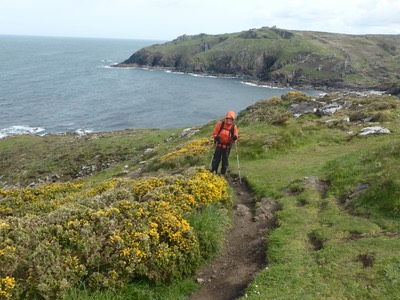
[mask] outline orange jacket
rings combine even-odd
[[[230,143],[231,143],[235,142],[234,137],[238,138],[238,131],[237,127],[234,122],[234,121],[230,125],[226,120],[218,122],[214,128],[213,134],[213,138],[217,137],[219,134],[219,142],[217,142],[218,147],[219,146],[226,147],[230,147]],[[233,120],[235,119],[235,114],[232,112],[228,112],[226,116],[228,118],[232,118]],[[224,123],[222,129],[222,123]],[[233,127],[233,133],[232,130],[232,125]]]

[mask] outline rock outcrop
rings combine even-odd
[[[171,69],[175,71],[244,77],[250,80],[281,86],[303,86],[333,88],[346,88],[390,90],[394,94],[399,93],[400,79],[398,75],[400,71],[400,67],[396,59],[400,53],[400,35],[349,35],[318,32],[296,31],[265,27],[260,29],[254,29],[238,33],[218,35],[211,35],[201,34],[193,36],[184,35],[170,42],[155,45],[141,49],[116,67],[121,67],[129,65]]]

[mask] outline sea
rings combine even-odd
[[[186,128],[205,124],[211,120],[223,117],[227,111],[232,110],[237,113],[257,101],[284,94],[292,89],[286,88],[261,87],[247,82],[242,78],[231,78],[192,74],[142,68],[115,68],[114,65],[125,60],[141,48],[166,41],[115,39],[19,36],[0,35],[0,139],[13,135],[26,134],[44,135],[72,132],[83,134],[89,132],[96,132],[143,128]],[[308,90],[303,93],[312,94],[317,91]]]

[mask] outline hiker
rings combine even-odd
[[[214,129],[213,134],[214,144],[216,147],[213,155],[211,172],[218,173],[218,168],[222,158],[221,174],[225,174],[229,164],[228,160],[231,148],[233,144],[237,141],[238,137],[238,131],[237,127],[234,123],[235,119],[235,113],[232,111],[227,112],[225,120],[217,123]]]

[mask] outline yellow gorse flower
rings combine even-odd
[[[9,224],[4,222],[0,221],[0,230],[9,228]]]
[[[15,278],[7,276],[5,278],[1,278],[0,281],[0,299],[11,299],[12,295],[12,290],[14,289],[15,285]]]
[[[184,156],[184,155],[189,156],[195,156],[201,154],[206,151],[209,150],[210,146],[210,139],[206,138],[201,139],[195,140],[187,144],[183,147],[175,151],[168,153],[164,155],[160,158],[161,161],[165,161],[174,158]]]
[[[146,277],[150,280],[161,281],[170,279],[174,271],[179,274],[185,264],[191,264],[193,258],[200,257],[198,237],[185,217],[204,204],[227,200],[227,181],[201,168],[191,176],[152,177],[137,179],[112,179],[99,184],[52,184],[33,189],[0,190],[0,274],[8,274],[10,277],[0,278],[0,299],[10,299],[13,292],[22,294],[37,289],[38,285],[47,284],[47,291],[55,291],[56,294],[42,294],[48,298],[57,298],[65,288],[83,280],[100,287],[116,287],[135,277]],[[15,285],[17,275],[12,273],[19,261],[32,261],[35,267],[30,266],[29,280],[22,280],[22,284]],[[41,270],[60,275],[47,282],[41,281]],[[49,254],[56,263],[51,264],[39,258]],[[43,251],[39,254],[32,255],[32,249]],[[32,237],[40,236],[43,240],[38,241]],[[20,236],[17,241],[12,236]],[[89,279],[87,274],[94,274]],[[30,245],[34,241],[39,244]]]
[[[12,246],[6,246],[6,247],[2,249],[0,247],[0,257],[8,255],[11,255],[15,253],[16,252],[16,248]]]
[[[34,188],[16,189],[0,189],[0,199],[3,198],[3,200],[0,204],[0,218],[4,212],[5,215],[15,215],[20,216],[26,214],[43,214],[55,210],[72,201],[75,201],[75,198],[70,196],[80,191],[85,186],[82,184],[75,184],[67,182],[68,183],[56,183],[48,184]]]

